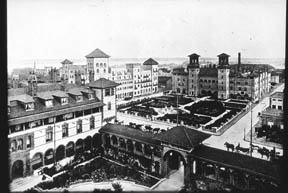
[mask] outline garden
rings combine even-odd
[[[35,186],[36,188],[40,188],[43,190],[48,190],[48,189],[69,187],[69,185],[80,182],[92,181],[96,183],[97,182],[110,181],[122,179],[129,181],[132,181],[138,184],[150,187],[157,183],[159,179],[148,175],[144,175],[135,168],[127,165],[122,165],[108,161],[101,157],[98,157],[93,160],[83,165],[76,167],[70,165],[64,170],[53,177],[54,180],[44,181]]]
[[[220,101],[216,101],[212,100],[213,101],[200,101],[197,103],[195,103],[190,106],[185,107],[185,109],[190,111],[190,114],[201,114],[203,115],[216,117],[225,112],[226,110],[226,109]]]
[[[199,127],[199,124],[205,124],[211,120],[211,118],[209,117],[207,117],[195,115],[184,113],[179,113],[178,116],[178,123],[180,124],[182,120],[184,124],[184,125],[195,126],[195,127]],[[167,121],[168,118],[172,123],[177,123],[177,114],[167,114],[162,117],[157,118],[158,120],[162,120]]]
[[[224,124],[239,112],[239,110],[233,109],[231,110],[227,113],[223,115],[224,116],[220,118],[215,121],[215,122],[205,126],[205,129],[210,130],[214,127],[218,128],[219,127]]]

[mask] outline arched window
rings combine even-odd
[[[99,67],[99,63],[96,63],[96,67]]]

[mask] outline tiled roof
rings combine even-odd
[[[164,142],[175,145],[179,146],[187,150],[189,150],[201,143],[204,140],[211,136],[211,135],[191,129],[188,128],[183,126],[176,126],[178,127],[174,127],[167,131],[159,134],[156,138],[161,141]]]
[[[67,59],[65,59],[65,60],[60,63],[62,64],[73,64],[73,62]]]
[[[241,169],[271,177],[275,179],[279,179],[279,169],[277,165],[273,162],[260,159],[241,154],[218,149],[201,145],[196,148],[192,151],[192,155],[197,157],[202,158],[222,164],[229,165],[231,168],[236,167],[241,168]]]
[[[218,76],[218,69],[216,68],[200,68],[199,76],[203,76],[216,77]]]
[[[19,101],[25,103],[29,103],[34,102],[34,100],[32,96],[25,94],[21,94],[23,95],[17,95],[8,97],[8,102],[13,101]]]
[[[153,138],[155,134],[152,133],[134,129],[127,126],[122,125],[112,124],[109,123],[107,124],[98,131],[101,132],[113,134],[123,136],[123,137],[127,137],[133,140],[139,140],[137,141],[147,142],[151,144],[160,145],[160,142],[157,140]]]
[[[53,96],[51,95],[51,91],[47,91],[45,92],[37,92],[37,96],[36,97],[46,100],[53,99]]]
[[[282,92],[276,92],[272,94],[271,93],[270,97],[275,98],[283,99],[284,97],[284,93]]]
[[[189,57],[196,58],[200,57],[201,56],[195,53],[188,55]]]
[[[64,98],[62,97],[68,97],[68,96],[65,92],[58,90],[60,91],[52,91],[51,94],[53,96]]]
[[[89,54],[84,57],[88,58],[107,58],[111,57],[99,49],[98,48],[96,49]]]
[[[143,65],[158,65],[158,62],[151,58],[150,58],[144,62]]]
[[[225,53],[221,53],[223,54],[219,54],[218,57],[231,57]]]
[[[108,88],[115,87],[119,85],[121,85],[113,81],[110,81],[110,80],[103,78],[101,78],[88,84],[89,87],[96,88]]]
[[[80,88],[76,87],[74,88],[72,88],[67,91],[67,93],[77,96],[78,96],[82,95],[81,90]]]

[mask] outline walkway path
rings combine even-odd
[[[184,166],[181,166],[177,171],[173,173],[166,179],[155,188],[154,187],[153,191],[173,191],[178,192],[184,184]]]

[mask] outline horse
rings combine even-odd
[[[234,149],[234,145],[227,142],[225,142],[224,144],[226,147],[228,152],[229,150],[230,148],[233,153]]]
[[[260,148],[256,151],[259,151],[257,152],[261,154],[261,157],[262,159],[264,154],[267,158],[268,160],[270,156],[270,152],[267,148],[263,147],[264,148]]]
[[[246,148],[240,147],[240,143],[238,143],[238,145],[236,147],[236,151],[239,152],[239,150],[244,153],[249,154],[250,150],[250,148]]]

